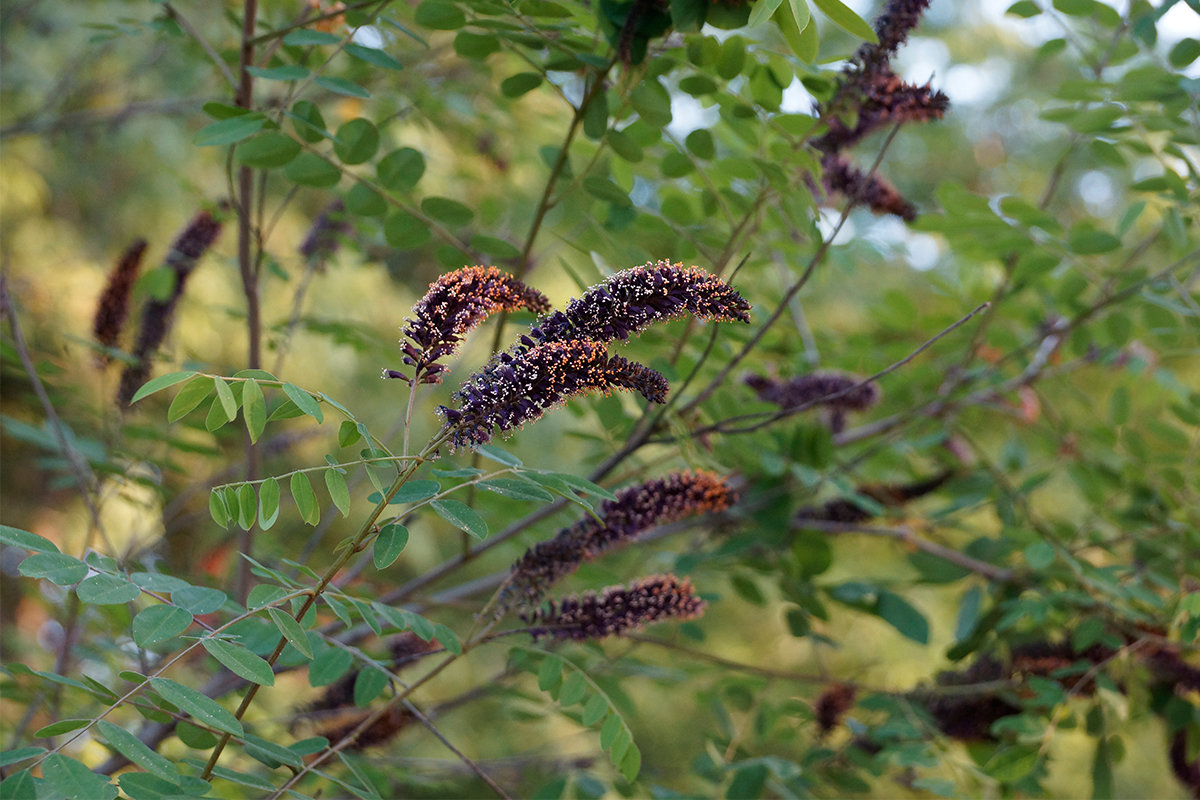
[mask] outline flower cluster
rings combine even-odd
[[[584,340],[573,340],[539,345],[465,381],[455,395],[458,405],[457,410],[442,406],[438,410],[452,429],[451,444],[454,449],[480,445],[489,442],[496,431],[509,431],[539,417],[548,410],[572,396],[593,391],[608,392],[615,388],[636,390],[651,402],[664,402],[669,388],[666,379],[656,371],[618,356],[610,356],[601,343]]]
[[[319,726],[327,719],[340,719],[345,709],[354,705],[354,686],[363,669],[374,669],[373,666],[349,671],[339,679],[328,685],[318,697],[300,709],[297,715],[298,719],[305,719]],[[391,668],[397,671],[437,647],[436,640],[426,641],[411,632],[405,632],[392,637],[388,644]]]
[[[150,299],[143,305],[139,331],[132,353],[136,360],[123,371],[118,392],[118,404],[126,406],[139,387],[146,381],[150,370],[150,358],[165,338],[171,326],[175,309],[183,293],[186,281],[200,259],[214,243],[222,228],[222,223],[208,211],[202,211],[195,216],[175,241],[165,260],[165,266],[171,270],[174,280],[171,292],[165,299]]]
[[[495,432],[505,432],[535,418],[572,395],[589,391],[616,388],[636,390],[652,402],[664,402],[669,386],[665,378],[653,369],[606,353],[604,343],[642,333],[649,325],[687,314],[704,319],[749,321],[749,305],[731,286],[703,270],[662,261],[620,272],[570,303],[567,309],[543,316],[509,351],[499,353],[468,379],[454,395],[458,408],[439,408],[451,429],[452,447],[458,448],[487,443]],[[406,360],[420,361],[422,353],[414,348]],[[422,327],[410,321],[408,329]]]
[[[363,730],[347,748],[351,751],[361,751],[368,748],[384,744],[406,729],[414,719],[414,715],[405,707],[393,705],[387,708],[383,716]],[[321,729],[320,735],[332,742],[339,742],[356,730],[371,713],[371,709],[351,708],[338,720],[338,724]]]
[[[841,156],[841,151],[852,146],[872,131],[889,124],[927,121],[941,118],[950,104],[946,95],[927,84],[920,86],[904,83],[891,69],[890,60],[918,23],[930,0],[890,0],[874,25],[879,44],[864,44],[843,71],[838,89],[825,107],[829,130],[813,143],[823,154],[823,182],[828,193],[840,192],[853,201],[863,203],[879,214],[890,213],[911,221],[916,215],[916,209],[888,182],[863,174]]]
[[[403,378],[413,383],[439,383],[446,367],[436,362],[455,351],[464,337],[493,313],[526,309],[539,313],[547,312],[551,306],[545,296],[495,267],[476,266],[463,268],[442,276],[432,283],[423,298],[414,306],[411,317],[404,325],[403,361],[414,369],[412,379],[392,370],[386,372],[387,377]]]
[[[829,120],[829,132],[819,140],[817,145],[828,152],[837,152],[855,144],[871,132],[892,123],[922,122],[940,119],[948,108],[949,100],[942,92],[934,90],[928,84],[920,86],[905,83],[888,69],[879,73],[856,73],[870,76],[854,84],[851,96],[856,103],[857,117],[854,125],[850,127],[837,118]]]
[[[137,239],[126,248],[110,273],[104,290],[98,302],[93,321],[93,333],[97,342],[106,347],[115,347],[128,316],[131,291],[140,269],[147,244],[146,239]],[[101,356],[99,361],[102,366],[109,361],[108,356]]]
[[[560,530],[556,536],[531,548],[513,565],[511,575],[500,600],[501,610],[516,602],[530,608],[538,603],[550,586],[576,570],[582,562],[592,559],[613,548],[629,543],[648,530],[689,516],[725,510],[735,502],[737,493],[719,476],[708,471],[676,472],[662,478],[653,479],[618,492],[614,500],[605,501],[598,509],[597,518],[588,517],[570,527]]]
[[[628,587],[610,587],[601,594],[588,593],[582,596],[569,596],[557,601],[551,601],[533,616],[534,627],[529,632],[536,638],[547,635],[557,638],[574,640],[595,639],[622,634],[665,619],[691,619],[701,615],[706,603],[695,594],[691,583],[686,580],[681,581],[672,575],[654,575],[635,582]]]
[[[906,696],[923,706],[946,735],[961,741],[993,741],[997,738],[991,727],[999,719],[1021,713],[1019,701],[1020,689],[993,688],[1009,681],[1020,684],[1034,677],[1056,681],[1074,695],[1092,695],[1097,689],[1093,671],[1082,673],[1072,669],[1082,660],[1097,668],[1112,659],[1117,651],[1105,645],[1095,644],[1077,653],[1069,642],[1053,642],[1034,640],[1017,645],[1006,658],[988,654],[980,655],[965,670],[938,672],[934,691],[918,687]],[[993,686],[975,693],[945,692],[946,687]],[[1152,669],[1155,678],[1162,678]]]
[[[878,44],[865,44],[860,47],[857,57],[864,64],[869,65],[887,62],[906,41],[909,33],[916,28],[920,21],[920,17],[930,4],[931,0],[890,0],[875,21],[875,28]]]

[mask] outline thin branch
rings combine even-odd
[[[64,426],[57,413],[33,362],[13,303],[9,292],[7,274],[0,274],[0,313],[8,317],[15,349],[33,389],[42,407],[48,425],[63,455],[67,461],[91,520],[93,529],[101,539],[109,554],[116,556],[116,552],[106,533],[92,496],[95,490],[96,478],[85,460],[66,435]],[[90,535],[84,546],[85,551],[90,544]]]
[[[23,134],[46,134],[65,129],[95,125],[118,125],[138,115],[147,114],[173,115],[197,109],[203,101],[201,97],[168,100],[133,101],[120,108],[89,109],[63,113],[55,117],[26,119],[0,129],[0,139]]]
[[[1134,283],[1120,291],[1102,298],[1072,318],[1063,326],[1059,326],[1049,334],[1043,333],[1011,351],[998,361],[993,369],[976,376],[962,375],[955,384],[942,390],[947,396],[937,398],[921,406],[835,435],[835,444],[843,445],[874,437],[895,429],[914,419],[921,417],[936,417],[959,408],[983,401],[1028,384],[1040,376],[1026,369],[1018,376],[998,385],[955,399],[949,396],[951,392],[968,387],[994,375],[1001,365],[1030,351],[1042,347],[1048,335],[1063,338],[1108,307],[1131,297],[1153,282],[1164,279],[1184,267],[1200,268],[1200,249],[1192,251],[1164,268]]]
[[[837,534],[842,533],[856,533],[880,537],[897,539],[910,546],[948,562],[998,582],[1006,583],[1014,581],[1015,574],[1013,570],[999,567],[971,557],[953,549],[924,538],[907,527],[889,527],[861,525],[818,520],[804,520],[798,523],[802,528]]]
[[[475,762],[454,746],[438,729],[428,717],[424,714],[410,700],[405,700],[402,705],[419,721],[448,749],[500,797],[508,799],[510,795],[501,787]]]
[[[186,33],[202,48],[216,66],[231,88],[237,90],[238,82],[233,73],[220,55],[197,28],[171,3],[166,1],[162,7],[182,29]]]
[[[293,31],[313,25],[313,24],[343,16],[349,11],[353,11],[377,4],[380,0],[361,0],[360,2],[348,4],[344,6],[339,5],[336,9],[313,17],[302,19],[296,22],[257,36],[251,40],[251,44],[256,46],[265,42],[280,39]]]
[[[709,398],[726,380],[731,372],[752,352],[769,330],[787,310],[791,300],[807,283],[828,252],[833,242],[844,226],[851,212],[858,204],[858,197],[851,197],[847,203],[829,236],[824,239],[800,276],[784,295],[773,312],[755,333],[696,397],[681,409],[681,414],[693,410]],[[868,180],[877,170],[900,128],[898,124],[893,126],[866,175]]]
[[[724,420],[691,432],[692,437],[713,433],[729,434],[753,432],[788,417],[821,404],[836,400],[880,379],[905,366],[938,341],[964,324],[976,315],[989,307],[991,303],[983,303],[924,343],[904,358],[892,364],[880,371],[844,389],[799,405],[771,412],[766,419],[761,419],[763,413],[742,415]],[[760,419],[759,422],[741,427],[727,428],[727,424],[750,419]]]
[[[237,252],[239,269],[247,311],[246,321],[248,342],[247,368],[255,369],[261,368],[261,305],[258,264],[261,253],[261,242],[257,242],[257,255],[254,250],[256,234],[251,216],[255,198],[254,169],[244,165],[238,169],[237,217],[238,227]],[[239,82],[236,86],[236,106],[249,110],[253,108],[253,93],[254,77],[248,70],[253,64],[254,48],[253,39],[258,13],[258,0],[246,0],[243,11],[242,38],[239,61]],[[245,604],[251,580],[251,567],[248,559],[241,559],[237,567],[234,594],[239,603]],[[261,468],[259,451],[247,432],[244,446],[247,480],[257,480]],[[253,540],[252,529],[239,533],[237,550],[245,556],[251,556]]]

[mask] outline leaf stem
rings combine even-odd
[[[348,547],[344,548],[315,587],[307,592],[306,600],[293,616],[299,622],[314,605],[340,571],[357,553],[362,552],[378,532],[375,524],[393,497],[423,463],[433,454],[449,434],[444,428],[430,442],[418,457],[404,467],[361,525]],[[209,778],[231,736],[225,733],[216,746],[200,776],[203,780]],[[257,694],[260,684],[252,684],[234,714],[235,718],[241,720]],[[286,637],[282,636],[267,661],[273,667],[287,645]]]

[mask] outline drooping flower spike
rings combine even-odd
[[[95,341],[106,347],[115,347],[129,314],[129,303],[133,286],[138,276],[148,241],[139,238],[130,244],[122,254],[109,275],[105,288],[100,297],[93,320],[93,330]],[[98,364],[103,367],[110,360],[106,354],[98,357]]]
[[[841,153],[874,131],[886,125],[941,119],[950,104],[946,95],[930,86],[905,83],[892,70],[890,60],[917,25],[930,0],[890,0],[874,23],[878,44],[864,43],[842,72],[837,89],[831,99],[822,105],[822,116],[826,119],[828,131],[812,143],[822,153],[823,183],[828,192],[840,192],[855,202],[862,203],[878,214],[894,214],[910,222],[916,215],[916,209],[889,183],[879,178],[871,177],[852,167]]]
[[[635,582],[628,587],[610,587],[601,594],[588,593],[582,596],[569,596],[557,601],[550,601],[529,620],[535,624],[529,631],[536,638],[548,635],[555,638],[575,640],[598,639],[639,629],[648,624],[669,619],[685,620],[698,617],[705,608],[705,601],[696,595],[689,580],[681,581],[672,575],[654,575]]]
[[[492,314],[502,311],[515,311],[522,308],[543,314],[551,308],[548,299],[541,293],[495,267],[474,266],[460,269],[443,275],[431,284],[423,298],[417,302],[402,331],[408,342],[403,343],[403,361],[414,369],[411,379],[392,369],[385,373],[386,377],[402,378],[414,383],[439,383],[446,366],[437,362],[453,353],[466,335]]]
[[[806,408],[819,405],[827,409],[829,425],[836,434],[844,429],[847,412],[863,411],[877,403],[881,394],[875,383],[863,383],[856,378],[832,372],[815,372],[784,381],[756,375],[747,376],[744,381],[764,401],[775,403],[785,410]]]
[[[899,193],[895,186],[885,179],[877,175],[868,176],[840,155],[826,155],[822,160],[822,182],[827,192],[832,193],[837,192],[866,206],[877,214],[892,214],[910,222],[916,219],[917,213],[916,207]]]
[[[779,405],[782,409],[790,409],[802,406],[821,405],[848,411],[862,411],[874,405],[879,400],[880,392],[875,383],[862,383],[858,378],[834,372],[815,372],[785,380],[749,374],[743,381],[753,389],[761,400]]]
[[[689,314],[701,319],[749,322],[749,304],[736,290],[716,276],[696,267],[684,268],[664,260],[625,270],[613,275],[570,303],[564,311],[557,311],[539,320],[514,349],[514,353],[540,343],[578,339],[589,339],[600,342],[623,341],[642,332],[652,324]]]
[[[443,406],[438,409],[451,429],[451,446],[454,450],[485,444],[496,434],[511,431],[575,395],[595,391],[607,393],[615,388],[635,390],[652,402],[664,402],[669,388],[666,379],[657,371],[617,356],[610,356],[601,343],[585,340],[571,340],[540,345],[468,378],[454,395],[459,407],[453,409]]]
[[[139,329],[132,352],[135,361],[127,366],[122,374],[118,392],[118,404],[125,407],[149,376],[151,358],[166,337],[172,325],[175,310],[182,297],[187,280],[204,254],[212,247],[222,228],[222,221],[207,211],[201,211],[195,215],[175,240],[163,263],[173,274],[173,282],[170,294],[164,299],[151,298],[143,305]]]
[[[342,200],[336,199],[328,204],[317,217],[299,248],[299,252],[312,267],[322,269],[338,250],[342,238],[350,232],[351,225]]]
[[[588,517],[570,527],[560,530],[556,536],[529,549],[513,566],[511,576],[501,596],[498,607],[501,611],[515,604],[534,607],[554,583],[573,572],[586,560],[592,559],[611,549],[627,544],[649,530],[690,516],[725,510],[736,501],[736,493],[719,475],[704,471],[672,473],[617,492],[614,500],[604,501],[597,510],[597,517]]]
[[[890,0],[873,23],[879,44],[867,43],[861,46],[857,56],[860,60],[868,63],[876,58],[890,59],[906,41],[909,33],[919,25],[921,16],[930,4],[932,0]]]

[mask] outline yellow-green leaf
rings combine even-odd
[[[251,442],[257,442],[265,427],[266,421],[266,407],[263,393],[258,383],[253,380],[249,380],[244,383],[242,396],[243,406],[243,414]]]

